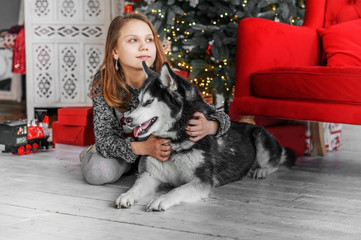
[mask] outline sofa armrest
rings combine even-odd
[[[235,97],[246,96],[251,95],[250,82],[250,74],[263,70],[275,67],[286,67],[319,65],[321,57],[321,46],[319,37],[316,29],[305,27],[295,26],[264,19],[256,18],[247,18],[240,21],[238,28],[235,74]]]

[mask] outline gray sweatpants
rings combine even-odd
[[[112,183],[116,181],[125,173],[130,170],[131,164],[124,161],[114,159],[110,159],[102,157],[98,152],[94,151],[89,151],[81,158],[81,170],[84,178],[89,184],[96,185],[100,185],[108,183]]]

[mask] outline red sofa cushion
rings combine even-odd
[[[265,98],[312,101],[342,103],[361,104],[361,100],[360,96],[361,90],[361,67],[333,67],[311,66],[305,67],[281,68],[274,68],[252,74],[251,79],[251,90],[253,95],[258,97]]]
[[[327,66],[361,66],[361,19],[352,21],[346,22],[340,24],[334,25],[326,29],[318,29],[319,34],[322,38],[323,46],[327,61]]]

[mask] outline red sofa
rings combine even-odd
[[[229,114],[232,120],[246,119],[253,116],[275,117],[287,119],[354,124],[361,124],[361,0],[306,0],[306,6],[305,17],[303,26],[294,26],[259,18],[247,18],[240,21],[238,28],[234,98],[229,107]]]

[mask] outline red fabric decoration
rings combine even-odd
[[[13,49],[13,61],[12,72],[15,73],[22,74],[26,74],[26,66],[25,47],[25,31],[23,26],[17,35]]]
[[[334,25],[326,29],[322,28],[318,30],[323,42],[323,47],[326,55],[327,61],[327,66],[361,66],[361,19],[352,21],[346,22]]]

